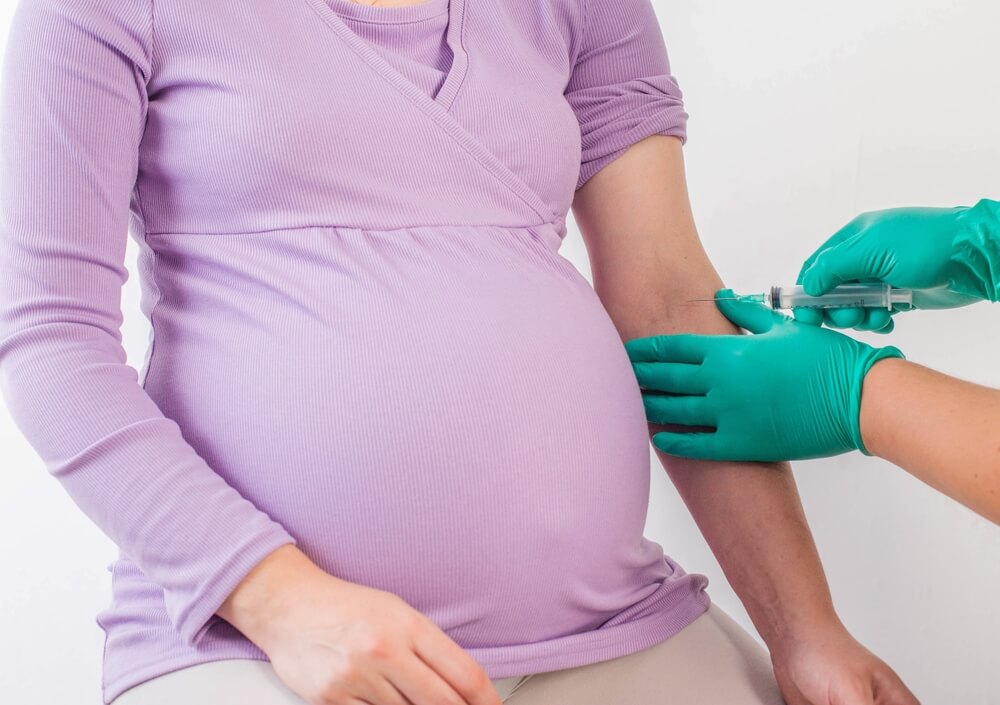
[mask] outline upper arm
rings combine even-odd
[[[214,622],[214,612],[254,563],[294,537],[227,483],[187,441],[177,421],[166,416],[139,382],[121,344],[121,287],[128,275],[125,260],[130,213],[147,108],[146,82],[150,76],[151,8],[147,0],[21,0],[12,19],[5,52],[0,97],[0,391],[18,428],[79,508],[162,590],[166,614],[186,646],[197,646]]]
[[[680,332],[732,333],[736,330],[711,303],[690,303],[691,299],[710,298],[722,284],[702,245],[693,220],[685,182],[681,143],[672,137],[652,136],[635,144],[595,176],[576,195],[573,210],[588,250],[595,288],[623,338]]]
[[[700,244],[691,213],[684,176],[682,147],[687,137],[687,117],[679,84],[671,72],[667,51],[651,0],[626,0],[611,2],[586,1],[582,38],[565,95],[580,123],[582,145],[581,170],[572,209],[587,246],[595,288],[622,334],[650,329],[666,332],[673,326],[733,332],[713,306],[679,306],[678,291],[692,298],[710,296],[721,283]]]
[[[652,134],[673,135],[682,141],[686,140],[686,119],[681,90],[671,71],[662,33],[650,0],[583,0],[584,6],[580,40],[565,95],[580,124],[582,149],[581,164],[577,187],[583,186],[593,175],[620,155],[632,144]]]
[[[0,339],[32,326],[69,322],[91,325],[107,335],[106,342],[119,336],[121,286],[128,276],[124,263],[130,212],[130,198],[137,171],[138,147],[144,127],[151,27],[148,4],[142,0],[20,0],[13,17],[3,61],[0,185],[0,263],[5,275],[0,281]]]

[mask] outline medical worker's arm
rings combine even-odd
[[[983,198],[972,207],[961,206],[952,208],[907,207],[865,213],[855,218],[829,238],[807,258],[797,279],[810,294],[822,296],[840,283],[864,280],[877,280],[896,287],[914,289],[914,309],[954,308],[986,300],[996,302],[1000,297],[1000,202]],[[813,324],[825,323],[832,327],[889,332],[894,327],[889,311],[882,309],[835,309],[824,312],[814,309],[797,309],[796,319]]]
[[[871,453],[897,464],[928,484],[1000,525],[1000,391],[970,383],[904,360],[888,360],[873,367],[865,379],[860,411],[861,431],[866,446]]]
[[[835,613],[823,570],[788,465],[699,461],[660,454],[661,460],[769,648],[782,691],[790,704],[871,703],[874,688],[886,697],[880,702],[913,705],[916,701],[893,671],[850,636]],[[658,135],[639,141],[595,174],[577,193],[573,211],[586,241],[595,287],[624,341],[642,336],[682,333],[735,334],[738,330],[712,306],[686,306],[687,299],[712,296],[721,283],[698,238],[688,200],[680,139]],[[652,432],[666,430],[653,424]]]
[[[658,432],[653,444],[670,455],[687,458],[756,460],[825,457],[857,449],[889,460],[995,522],[1000,520],[1000,391],[968,383],[908,362],[893,347],[875,348],[835,331],[807,325],[759,304],[724,300],[733,293],[722,289],[717,307],[729,320],[755,334],[751,336],[666,335],[637,338],[626,342],[651,420],[688,427],[706,425],[706,432]]]

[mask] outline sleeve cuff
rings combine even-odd
[[[203,589],[189,604],[171,606],[168,599],[167,608],[171,618],[184,643],[189,646],[197,647],[207,634],[213,625],[222,619],[215,613],[251,570],[273,551],[286,544],[296,544],[295,539],[276,523],[271,531],[263,535],[257,535],[246,541],[228,557],[215,574],[205,582]]]
[[[575,97],[578,108],[584,115],[585,131],[582,135],[582,149],[581,168],[576,188],[582,187],[594,174],[623,154],[629,147],[647,137],[658,134],[674,136],[687,143],[687,114],[680,98],[672,93],[664,83],[670,77],[659,77],[655,79],[639,79],[622,86],[616,86],[613,94],[593,95],[587,101],[580,96]]]
[[[851,429],[852,439],[856,448],[865,455],[870,457],[873,455],[864,445],[860,427],[860,410],[864,379],[870,369],[877,361],[888,358],[894,358],[905,359],[904,353],[894,346],[887,346],[880,348],[876,348],[866,359],[860,372],[856,393],[852,394],[851,403]]]

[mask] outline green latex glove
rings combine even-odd
[[[631,339],[625,345],[641,387],[648,420],[654,423],[715,428],[714,432],[663,432],[653,435],[654,446],[669,454],[700,459],[766,461],[805,459],[830,456],[857,449],[867,454],[862,441],[859,424],[862,381],[873,362],[888,357],[904,357],[896,347],[874,348],[835,331],[806,325],[758,303],[718,300],[715,305],[731,321],[756,335],[675,335]],[[734,296],[727,288],[716,293],[716,298]]]
[[[830,238],[805,261],[797,281],[811,295],[822,295],[841,283],[855,281],[880,281],[898,288],[914,289],[913,308],[926,309],[955,308],[984,300],[997,301],[1000,288],[1000,203],[984,199],[972,207],[940,208],[899,208],[867,213],[856,218]],[[910,308],[882,309],[817,309],[797,308],[794,313],[796,319],[815,325],[824,323],[832,327],[889,332],[893,327],[892,314]]]

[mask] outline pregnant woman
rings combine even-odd
[[[715,309],[674,306],[677,292],[710,296],[721,284],[700,246],[688,207],[681,154],[686,116],[649,0],[432,0],[408,6],[370,7],[343,0],[20,0],[9,37],[3,76],[0,360],[5,398],[20,429],[73,500],[121,548],[111,570],[112,603],[96,617],[105,634],[103,702],[119,705],[496,705],[502,696],[519,705],[777,704],[843,705],[914,702],[891,670],[850,637],[836,616],[788,468],[663,460],[769,647],[770,656],[707,600],[704,577],[686,572],[642,535],[649,491],[649,427],[622,339],[677,331],[734,332]],[[120,333],[125,248],[130,230],[138,244],[143,309],[155,332],[140,374],[127,365]],[[586,238],[597,291],[558,252],[572,206]]]

